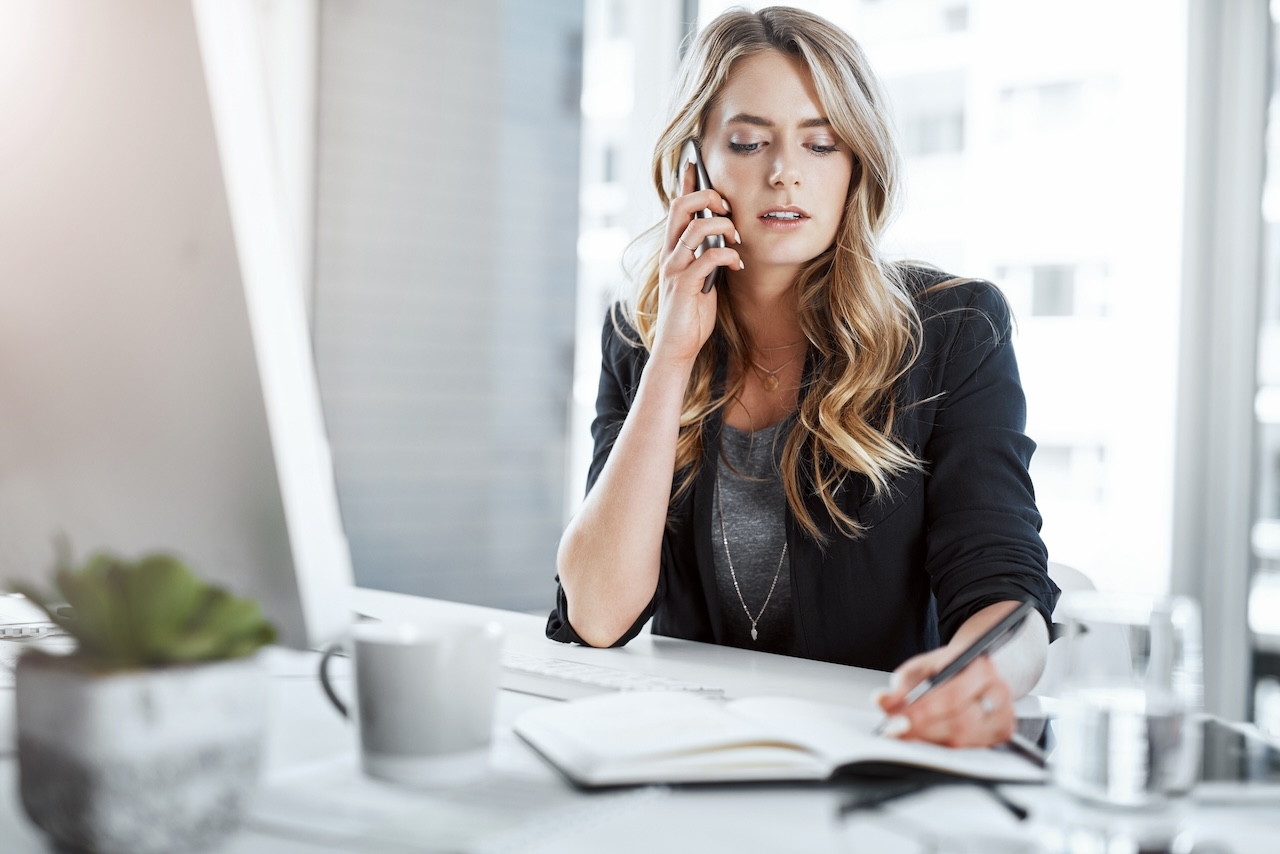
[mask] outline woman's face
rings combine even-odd
[[[837,138],[824,113],[806,64],[772,49],[738,60],[705,124],[701,150],[711,183],[730,203],[732,219],[743,241],[739,249],[748,272],[771,266],[799,267],[826,250],[833,242],[842,217],[853,166],[853,153]]]

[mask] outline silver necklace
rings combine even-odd
[[[772,582],[765,600],[757,614],[753,617],[744,600],[732,561],[727,536],[719,467],[717,465],[716,476],[716,483],[717,501],[720,517],[720,525],[723,545],[733,584],[741,605],[751,624],[750,634],[754,643],[758,637],[757,623],[767,608],[779,577],[781,569],[787,553],[787,543],[784,534],[784,544]]]

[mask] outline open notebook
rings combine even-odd
[[[824,780],[861,765],[913,767],[989,781],[1041,782],[1047,772],[1016,754],[997,749],[954,749],[872,735],[880,714],[805,700],[776,697],[756,697],[727,701],[670,693],[624,692],[536,708],[522,714],[515,723],[515,732],[577,785],[588,787],[667,783]]]

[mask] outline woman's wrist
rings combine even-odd
[[[1048,643],[1048,634],[1044,621],[1038,613],[1030,615],[1016,631],[1010,641],[991,655],[996,671],[1010,689],[1015,699],[1026,694],[1035,686],[1044,667]],[[946,646],[953,655],[958,655],[991,626],[1018,604],[1013,600],[985,608],[970,617]]]
[[[678,385],[682,396],[691,376],[696,359],[696,354],[691,358],[676,354],[657,348],[651,352],[642,374],[642,382],[672,383]]]
[[[1047,626],[1039,614],[1031,614],[1010,642],[991,656],[999,673],[1009,687],[1015,699],[1030,693],[1039,680],[1046,662],[1049,637]]]

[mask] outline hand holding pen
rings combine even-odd
[[[896,683],[888,692],[878,692],[877,701],[888,716],[877,730],[879,734],[932,741],[951,746],[988,746],[1012,741],[1026,749],[1035,750],[1033,745],[1016,738],[1011,692],[989,656],[1014,637],[1029,615],[1035,612],[1034,604],[1029,601],[1022,603],[957,655],[952,648],[945,647],[910,659],[894,675]]]

